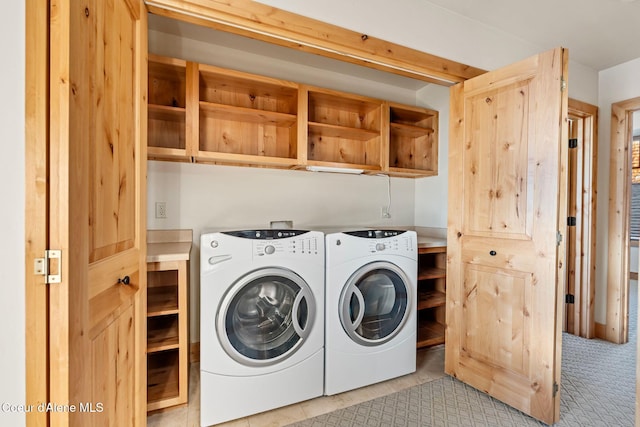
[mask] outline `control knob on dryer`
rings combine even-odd
[[[378,251],[382,251],[385,250],[385,246],[384,243],[377,243],[375,248],[377,252]]]
[[[264,250],[266,254],[268,254],[269,255],[274,253],[275,251],[275,247],[272,245],[267,245]]]

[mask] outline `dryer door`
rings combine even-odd
[[[296,273],[284,268],[264,268],[252,272],[238,279],[225,295],[218,310],[216,321],[217,334],[224,349],[234,360],[249,366],[263,366],[275,364],[295,353],[310,333],[315,315],[316,305],[312,291],[306,282]]]
[[[410,305],[410,281],[404,272],[394,264],[387,262],[374,262],[365,265],[358,269],[348,280],[341,294],[339,305],[339,314],[341,323],[346,333],[356,342],[363,345],[372,346],[383,344],[392,339],[402,328],[408,317]]]

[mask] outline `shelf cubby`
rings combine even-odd
[[[154,159],[181,159],[186,157],[186,61],[153,55],[149,55],[148,101],[148,157]]]
[[[389,102],[389,171],[397,175],[420,176],[437,175],[438,167],[438,112],[423,108],[406,106]]]
[[[383,157],[381,152],[382,142],[382,101],[355,95],[315,88],[310,88],[308,92],[308,112],[307,159],[309,164],[362,169],[370,171],[381,170]]]
[[[199,140],[196,161],[219,163],[271,164],[275,166],[287,165],[294,166],[297,161],[298,120],[297,116],[298,100],[298,84],[205,65],[199,65]]]

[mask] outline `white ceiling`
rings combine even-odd
[[[539,47],[544,50],[560,46],[568,48],[570,59],[599,71],[640,57],[640,0],[425,0],[438,6],[505,32]]]

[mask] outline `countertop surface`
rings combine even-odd
[[[447,247],[447,242],[446,238],[435,237],[431,236],[425,236],[419,234],[417,240],[418,248],[437,247]]]
[[[147,262],[176,261],[189,260],[191,246],[191,242],[168,242],[164,243],[149,243],[147,246]]]
[[[148,230],[147,235],[147,262],[180,261],[189,260],[192,243],[192,230]]]

